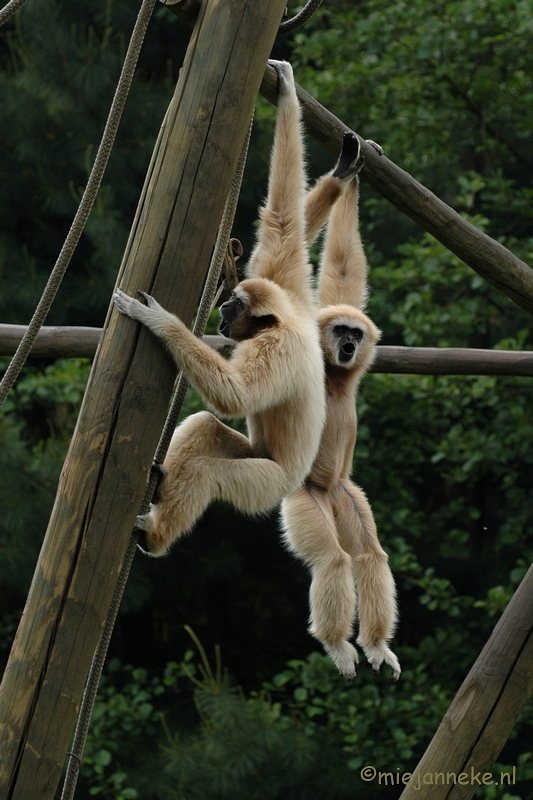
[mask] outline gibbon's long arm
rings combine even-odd
[[[271,347],[263,354],[256,347],[253,358],[246,358],[246,342],[234,359],[227,361],[193,334],[180,319],[160,306],[155,299],[141,292],[147,302],[146,306],[117,288],[113,301],[120,312],[143,323],[162,341],[180,369],[184,370],[191,382],[214,409],[223,416],[236,417],[261,411],[278,403],[283,399],[283,384],[284,366],[282,354],[274,354]]]
[[[270,167],[269,189],[265,205],[260,211],[260,224],[257,243],[252,254],[247,271],[247,277],[260,277],[270,279],[288,291],[291,296],[311,308],[313,303],[311,287],[311,267],[309,263],[305,235],[304,198],[306,179],[304,168],[300,105],[297,98],[291,65],[286,62],[269,61],[278,71],[280,91],[277,113],[277,122]]]

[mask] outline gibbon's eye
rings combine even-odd
[[[349,328],[345,325],[335,325],[333,329],[334,334],[338,337],[342,336],[346,334]]]
[[[362,340],[364,335],[364,331],[360,328],[356,328],[351,330],[355,339],[358,342]]]

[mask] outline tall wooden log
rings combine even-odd
[[[393,346],[383,345],[376,348],[377,356],[369,372],[381,372],[411,374],[450,375],[492,375],[533,376],[533,351],[508,351],[477,348],[442,348]],[[46,326],[41,329],[30,353],[31,358],[94,358],[103,329],[87,327],[66,327]],[[22,325],[0,324],[0,356],[13,355],[27,328]],[[207,335],[203,338],[209,346],[219,351],[231,351],[232,342],[221,336]]]
[[[90,663],[99,638],[141,500],[176,374],[158,342],[141,326],[113,311],[109,313],[74,436],[59,483],[58,493],[26,605],[0,690],[0,797],[4,800],[51,800],[55,795]],[[180,77],[157,142],[119,276],[119,284],[131,295],[139,288],[154,294],[165,306],[190,322],[203,284],[222,211],[249,122],[262,75],[284,8],[285,0],[206,0],[195,26]]]
[[[503,785],[502,791],[510,791],[507,786],[511,778],[502,779],[500,775],[491,773],[493,765],[533,691],[533,570],[532,565],[513,596],[485,646],[451,704],[438,729],[399,800],[469,800],[481,785]]]

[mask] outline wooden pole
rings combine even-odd
[[[506,248],[470,223],[405,171],[384,156],[379,156],[373,147],[366,144],[364,137],[360,136],[366,164],[360,176],[380,194],[432,235],[489,282],[508,296],[524,309],[533,315],[533,270]],[[349,128],[301,87],[297,86],[298,97],[302,105],[303,117],[308,133],[336,157],[340,151],[343,134]],[[178,16],[191,25],[201,6],[200,0],[179,0],[168,7]],[[259,92],[273,104],[277,103],[277,80],[274,68],[267,66]]]
[[[51,800],[54,796],[77,715],[84,684],[130,538],[171,393],[175,371],[156,339],[135,322],[110,310],[59,487],[56,500],[27,601],[0,689],[0,797],[5,800]],[[190,322],[203,284],[223,207],[247,129],[263,72],[284,10],[285,0],[206,0],[196,23],[177,86],[157,142],[119,276],[119,284],[131,295],[139,288],[154,294],[162,304]]]
[[[531,566],[496,626],[491,636],[451,704],[438,729],[399,800],[469,800],[480,785],[503,785],[502,791],[514,791],[506,787],[516,779],[516,769],[506,779],[491,771],[493,765],[533,691],[533,566]]]
[[[533,351],[507,351],[476,348],[446,348],[387,346],[378,346],[376,360],[369,371],[377,373],[441,374],[533,376]],[[32,358],[94,358],[103,329],[87,327],[58,327],[51,326],[42,328],[30,353]],[[13,355],[26,329],[23,325],[0,324],[0,356]],[[232,346],[230,341],[221,336],[207,335],[203,338],[209,346],[219,351],[230,351]]]

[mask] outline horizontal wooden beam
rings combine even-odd
[[[510,351],[469,348],[449,348],[378,346],[376,360],[370,371],[385,373],[490,375],[533,376],[533,351]],[[45,327],[41,330],[29,356],[35,358],[62,358],[73,357],[94,358],[103,329],[87,327]],[[13,354],[26,329],[23,325],[0,324],[0,356],[8,356]],[[221,336],[207,335],[203,338],[212,348],[221,351],[232,347],[231,341]]]

